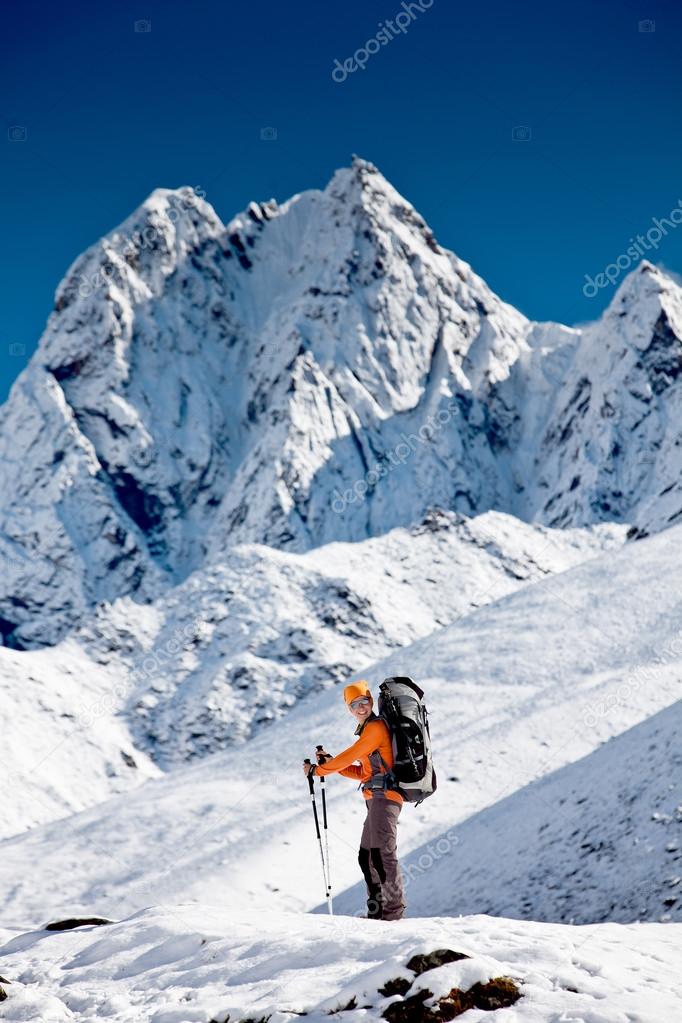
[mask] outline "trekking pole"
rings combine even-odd
[[[328,831],[326,805],[325,786],[325,778],[322,774],[321,779],[322,805],[323,813],[323,827],[325,838],[325,853],[327,868],[327,892],[329,911],[332,914],[332,897],[331,892],[332,888],[331,877],[331,869],[328,840]],[[324,750],[323,745],[317,745],[316,748],[318,754]]]
[[[318,840],[321,858],[324,882],[326,889],[326,895],[329,914],[333,916],[333,912],[331,903],[327,878],[327,874],[318,817],[314,791],[313,775],[309,772],[308,779],[316,831]],[[312,766],[309,758],[305,758],[304,763]]]

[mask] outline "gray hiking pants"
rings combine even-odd
[[[358,859],[366,881],[368,916],[375,919],[396,920],[402,918],[405,907],[402,875],[397,856],[397,826],[402,804],[394,800],[388,799],[378,790],[366,803],[367,813],[363,829]]]

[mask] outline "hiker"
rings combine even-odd
[[[366,882],[368,919],[401,920],[405,907],[402,875],[398,861],[396,833],[403,797],[391,787],[392,775],[387,776],[394,764],[391,737],[387,724],[373,711],[373,701],[367,681],[360,680],[345,687],[344,700],[350,711],[359,723],[354,733],[359,737],[354,744],[332,758],[323,748],[316,753],[317,765],[304,764],[304,772],[319,776],[337,773],[360,781],[366,803],[366,816],[362,833],[358,858]]]

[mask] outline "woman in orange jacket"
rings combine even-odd
[[[333,758],[323,750],[316,754],[319,763],[313,766],[304,764],[304,771],[320,776],[336,773],[358,780],[362,788],[367,811],[362,833],[358,858],[366,882],[368,918],[390,920],[401,919],[405,908],[403,882],[397,855],[397,825],[404,798],[391,786],[393,755],[390,732],[385,722],[373,712],[373,701],[367,682],[360,680],[345,687],[344,692],[345,703],[358,722],[355,733],[359,737],[354,744]]]

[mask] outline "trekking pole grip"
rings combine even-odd
[[[309,788],[311,795],[314,793],[313,781],[313,777],[312,773],[308,773],[307,777],[309,785]],[[310,758],[304,758],[304,764],[312,766]]]
[[[316,758],[318,765],[324,766],[327,760],[332,759],[331,755],[326,752],[322,744],[318,744],[316,747]],[[324,782],[324,776],[320,779]]]

